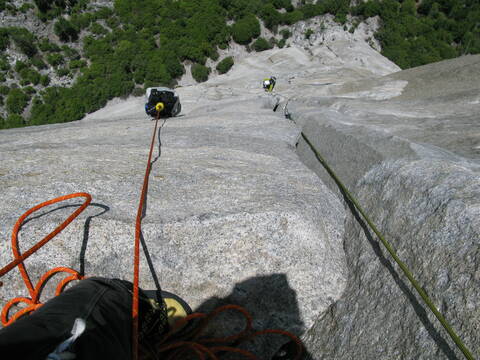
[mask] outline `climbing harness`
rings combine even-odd
[[[355,207],[372,230],[380,240],[381,242],[401,269],[417,292],[442,325],[456,345],[468,360],[474,360],[472,354],[462,341],[442,314],[437,309],[425,291],[420,285],[406,265],[400,260],[393,247],[385,238],[365,212],[356,199],[341,181],[335,173],[308,138],[302,130],[301,136],[312,150],[318,160],[335,182],[345,196]],[[295,122],[291,117],[291,115],[287,108],[288,100],[284,107],[284,113],[285,117]]]
[[[206,356],[213,360],[219,360],[217,355],[228,352],[242,355],[253,360],[258,360],[254,353],[238,348],[239,344],[249,341],[256,337],[264,335],[278,335],[290,338],[288,344],[294,344],[295,354],[291,359],[300,360],[303,352],[303,345],[297,337],[286,331],[273,329],[260,331],[253,331],[251,315],[242,307],[235,305],[228,305],[217,308],[209,314],[199,313],[192,313],[188,305],[180,298],[172,294],[162,291],[162,297],[156,301],[164,301],[168,313],[171,312],[168,321],[171,327],[170,331],[165,334],[160,334],[160,340],[148,351],[153,359],[158,359],[158,354],[163,354],[162,359],[171,360],[183,359],[186,352],[193,351],[200,360],[204,360]],[[7,326],[21,317],[34,311],[43,305],[40,301],[41,292],[46,282],[54,275],[61,272],[70,274],[57,285],[55,296],[60,295],[67,284],[74,280],[81,280],[86,278],[75,270],[65,267],[57,267],[46,272],[34,287],[31,282],[25,267],[24,261],[51,240],[63,230],[88,207],[92,199],[88,193],[79,192],[56,198],[39,204],[25,212],[16,222],[12,232],[12,248],[14,260],[0,270],[0,278],[17,266],[31,297],[17,297],[7,303],[2,310],[1,319],[3,326]],[[79,197],[85,198],[83,204],[55,229],[23,254],[18,249],[18,232],[28,216],[44,207],[70,199]],[[139,281],[140,241],[142,234],[141,223],[152,163],[152,156],[160,113],[166,106],[162,103],[158,103],[154,106],[157,112],[144,179],[137,211],[135,227],[133,283],[132,294],[132,359],[138,360],[139,352]],[[227,311],[235,311],[243,315],[246,323],[244,330],[237,334],[221,338],[201,338],[202,333],[210,322],[221,313]],[[48,358],[56,359],[67,352],[68,348],[85,329],[85,324],[79,320],[75,325],[70,338],[60,344]],[[11,307],[20,303],[24,303],[28,306],[16,312],[13,316],[9,316]],[[186,326],[191,323],[197,326]]]

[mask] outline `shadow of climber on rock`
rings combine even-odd
[[[212,297],[201,304],[194,312],[208,313],[221,306],[229,304],[239,305],[246,309],[252,316],[254,330],[277,329],[288,331],[299,337],[307,330],[301,318],[297,298],[296,291],[289,286],[286,274],[278,273],[276,274],[253,277],[234,285],[232,292],[227,296],[223,298]],[[240,345],[245,349],[252,352],[260,359],[270,359],[283,360],[292,359],[296,354],[295,346],[289,346],[290,339],[284,336],[268,334],[257,337],[251,342]],[[245,321],[233,312],[228,312],[212,322],[205,332],[206,337],[223,337],[240,332],[245,325]],[[282,356],[274,357],[285,344],[288,351]]]

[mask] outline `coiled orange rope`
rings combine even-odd
[[[266,335],[280,335],[289,338],[295,347],[295,356],[291,355],[293,360],[300,360],[303,354],[303,344],[298,338],[289,332],[281,330],[272,329],[260,331],[253,331],[251,315],[241,306],[231,304],[219,307],[208,314],[200,313],[194,313],[176,322],[172,329],[159,340],[154,346],[147,349],[143,349],[146,357],[149,355],[154,359],[174,360],[189,359],[189,353],[196,355],[198,359],[203,360],[207,357],[213,360],[219,360],[219,354],[232,353],[241,355],[246,358],[253,360],[258,360],[258,357],[249,351],[239,348],[238,346],[259,336]],[[233,310],[241,314],[245,321],[245,328],[237,334],[225,337],[218,338],[200,337],[206,328],[220,313]],[[198,325],[185,333],[178,335],[186,325],[193,321],[201,321]]]
[[[79,280],[83,278],[78,272],[70,268],[64,267],[57,267],[45,273],[34,288],[27,272],[24,262],[27,258],[37,251],[68,226],[80,213],[84,211],[91,201],[91,196],[87,193],[80,192],[67,195],[50,200],[37,205],[26,212],[17,220],[12,232],[12,249],[14,257],[13,261],[0,270],[0,278],[18,265],[23,280],[30,294],[30,298],[24,297],[17,297],[8,302],[2,309],[1,318],[3,326],[7,326],[20,317],[33,311],[41,306],[40,298],[41,292],[47,281],[54,275],[61,272],[65,272],[71,275],[63,279],[58,285],[56,289],[56,295],[60,294],[67,284],[74,280]],[[62,223],[50,233],[24,253],[21,254],[18,247],[18,233],[26,218],[33,213],[47,206],[77,197],[81,197],[85,198],[85,202]],[[22,302],[28,306],[18,311],[10,318],[8,317],[11,307]]]

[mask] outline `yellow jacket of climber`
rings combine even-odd
[[[269,78],[265,78],[263,81],[263,87],[266,92],[272,92],[275,86],[276,82],[276,78],[273,76]]]

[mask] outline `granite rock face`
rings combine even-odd
[[[256,328],[279,327],[302,335],[312,359],[461,359],[461,355],[375,238],[367,232],[300,136],[302,130],[356,196],[469,348],[479,357],[479,217],[480,207],[478,110],[479,102],[479,56],[464,57],[403,72],[373,49],[369,41],[374,23],[358,26],[352,35],[324,18],[298,25],[300,30],[310,27],[315,35],[308,43],[297,37],[298,46],[261,52],[237,61],[230,72],[198,85],[177,88],[182,100],[183,116],[165,121],[159,132],[161,147],[156,146],[143,230],[147,255],[142,261],[140,286],[155,289],[154,271],[163,288],[183,296],[195,309],[208,310],[226,302],[244,305],[254,314]],[[78,122],[0,132],[0,237],[1,264],[11,260],[9,233],[17,217],[36,203],[77,190],[92,193],[94,203],[69,228],[25,263],[34,278],[55,265],[68,265],[89,274],[131,279],[134,222],[153,124],[142,114],[143,99],[113,100],[107,107]],[[23,251],[66,218],[80,201],[47,209],[22,227],[21,246]],[[0,304],[27,291],[15,271],[2,279]],[[274,94],[265,94],[261,88],[262,78],[273,75],[278,78]],[[271,356],[272,345],[265,344],[265,357]],[[283,116],[284,112],[291,114],[292,122]],[[320,24],[330,24],[326,32]]]
[[[289,102],[289,111],[308,137],[353,192],[374,222],[396,249],[399,255],[476,358],[480,355],[479,316],[480,264],[479,238],[480,232],[480,191],[478,151],[479,135],[477,131],[480,87],[480,56],[468,56],[380,77],[333,84],[323,90],[323,96],[312,90]],[[462,359],[462,355],[441,325],[426,306],[376,237],[369,232],[354,210],[350,209],[345,225],[344,245],[349,273],[345,294],[323,314],[305,336],[312,359],[364,359],[381,358],[404,359]],[[339,193],[338,188],[318,163],[308,145],[301,140],[297,149],[304,162],[317,173],[331,189]]]
[[[194,308],[207,311],[227,301],[243,305],[253,314],[257,328],[282,328],[301,334],[314,324],[315,317],[341,296],[344,288],[346,273],[342,245],[344,210],[339,200],[299,159],[294,150],[300,131],[289,121],[262,107],[263,100],[258,89],[239,101],[227,91],[218,91],[219,85],[206,84],[201,87],[178,88],[184,111],[182,116],[162,121],[159,135],[161,146],[156,145],[143,226],[143,235],[150,264],[163,289],[179,294]],[[70,266],[90,275],[132,279],[132,261],[135,218],[154,124],[143,113],[143,99],[134,99],[118,101],[78,122],[2,131],[0,135],[0,164],[2,203],[0,210],[1,262],[5,265],[11,258],[9,235],[17,217],[39,202],[77,191],[90,192],[94,203],[73,224],[25,262],[33,280],[54,266]],[[20,243],[23,252],[75,210],[78,199],[44,209],[22,228]],[[13,296],[28,295],[16,269],[4,277],[0,298],[2,305]],[[143,288],[154,289],[156,285],[146,257],[142,259],[140,284]]]
[[[455,163],[423,159],[411,162],[402,160],[377,165],[365,175],[356,187],[359,199],[396,249],[401,259],[406,263],[437,306],[474,354],[478,353],[479,301],[478,241],[480,230],[478,195],[480,188],[478,174]],[[354,356],[358,359],[386,358],[461,359],[462,356],[434,316],[415,292],[390,256],[372,233],[364,230],[356,219],[351,218],[347,221],[344,246],[350,275],[343,298],[333,305],[306,335],[313,357],[320,359],[346,359]]]

